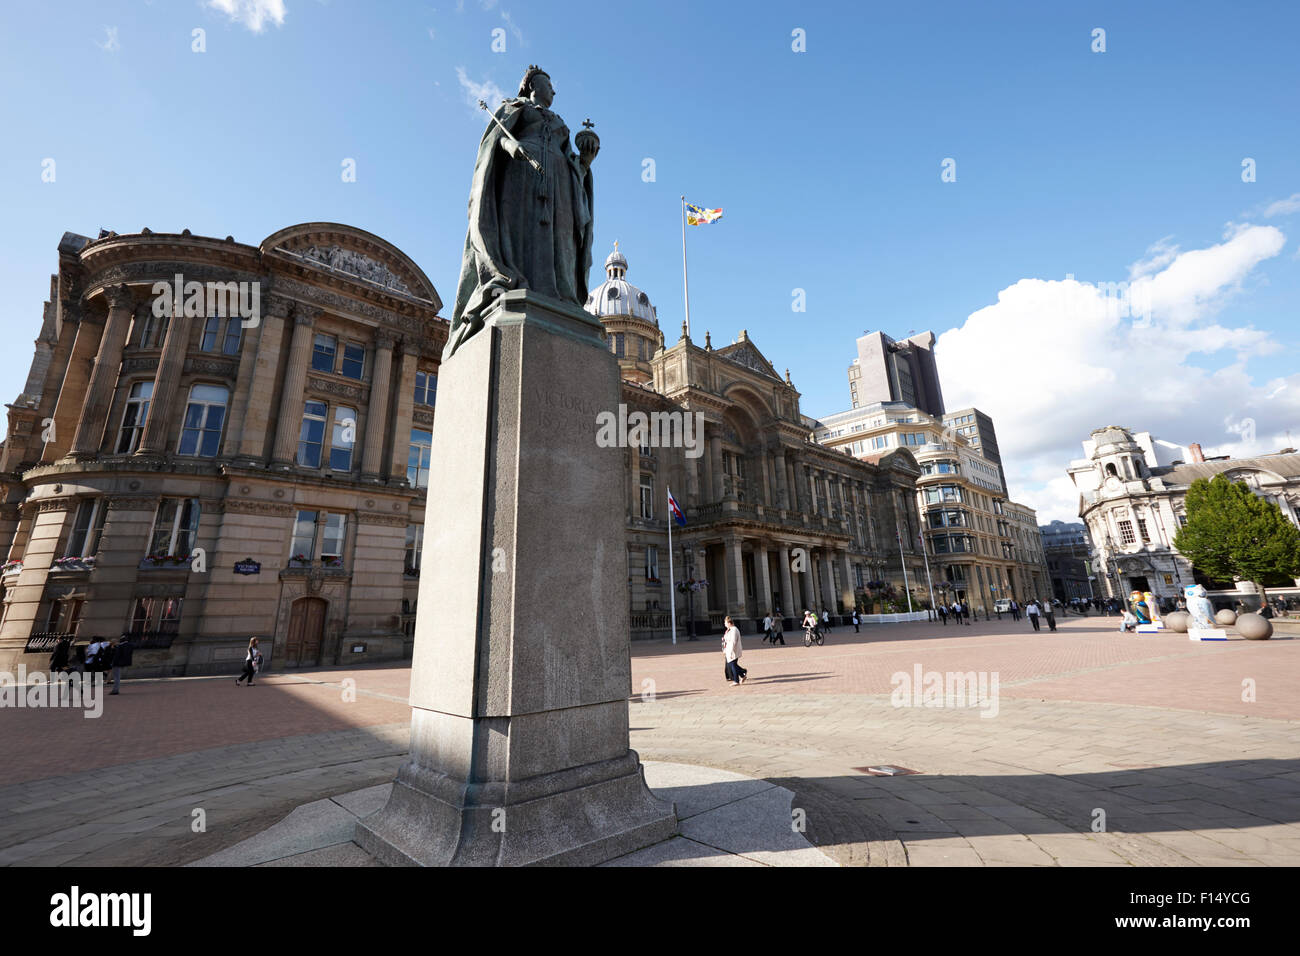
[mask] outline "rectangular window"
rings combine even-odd
[[[431,451],[432,437],[430,431],[412,428],[410,438],[407,475],[408,484],[414,488],[426,488],[428,483],[428,474],[431,461]]]
[[[152,381],[136,382],[131,386],[123,417],[116,450],[116,454],[131,454],[138,448],[147,420],[153,385]]]
[[[419,570],[422,547],[423,531],[423,524],[408,524],[406,531],[405,550],[405,567],[407,571]]]
[[[434,372],[417,371],[416,375],[414,400],[416,404],[431,406],[435,404],[437,376]]]
[[[1131,521],[1127,520],[1119,520],[1118,525],[1121,536],[1121,543],[1125,545],[1135,543],[1134,529]]]
[[[357,414],[355,409],[344,406],[336,406],[334,416],[329,459],[331,471],[351,472],[353,448],[355,441]]]
[[[1147,520],[1139,518],[1137,521],[1138,530],[1142,543],[1149,543],[1150,539],[1148,533],[1146,521]]]
[[[164,598],[157,631],[161,634],[178,634],[183,599],[179,597]]]
[[[304,408],[296,461],[298,465],[311,468],[320,468],[321,457],[327,410],[326,402],[306,401]]]
[[[659,579],[658,558],[658,551],[657,546],[647,546],[645,552],[645,572],[647,580],[653,580],[657,581]]]
[[[159,320],[154,315],[151,309],[146,312],[143,325],[136,345],[141,348],[148,348],[152,346],[154,334]]]
[[[173,556],[188,557],[194,548],[200,517],[200,503],[198,498],[163,498],[155,518],[148,556],[158,557]]]
[[[242,338],[242,319],[237,316],[228,319],[223,346],[223,354],[230,355],[238,354]]]
[[[328,562],[332,559],[342,560],[346,535],[346,515],[333,513],[327,513],[325,519],[322,540],[321,554],[322,560]]]
[[[337,349],[337,343],[334,336],[322,334],[316,334],[314,338],[313,351],[311,366],[314,370],[329,372],[334,372]]]
[[[202,351],[211,351],[215,350],[219,333],[220,325],[220,318],[216,316],[206,318],[202,334],[201,343],[200,347]]]
[[[363,376],[365,352],[365,348],[359,344],[346,343],[343,348],[343,353],[340,370],[341,375],[357,380],[361,380]]]
[[[654,519],[654,486],[653,477],[647,474],[642,474],[640,481],[640,514],[643,519]]]
[[[290,551],[292,560],[304,563],[310,562],[315,557],[315,546],[317,511],[298,511],[295,521]]]
[[[214,457],[218,454],[228,394],[227,389],[220,386],[197,384],[192,387],[183,425],[178,454],[205,457]]]
[[[131,635],[139,635],[148,631],[150,622],[153,616],[154,598],[148,597],[137,597],[134,603],[131,619]]]
[[[97,553],[106,515],[106,501],[102,498],[82,500],[77,511],[65,555],[79,557],[91,557]]]

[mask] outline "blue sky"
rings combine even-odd
[[[689,231],[693,335],[726,344],[743,328],[802,392],[805,414],[824,415],[848,407],[846,368],[862,330],[934,330],[949,405],[976,403],[995,417],[1014,493],[1049,518],[1073,516],[1063,469],[1091,428],[1113,422],[1242,455],[1300,442],[1300,378],[1296,378],[1300,203],[1298,8],[1280,3],[932,3],[928,4],[483,2],[365,3],[348,0],[107,1],[7,7],[0,36],[7,148],[0,153],[5,325],[13,347],[0,354],[0,391],[20,392],[62,232],[182,230],[252,242],[296,221],[348,222],[389,239],[423,267],[446,301],[454,296],[474,151],[486,119],[471,100],[515,91],[525,65],[540,62],[554,77],[557,109],[574,129],[590,116],[603,143],[595,164],[598,264],[617,238],[630,263],[628,279],[649,292],[670,342],[682,318],[679,196],[726,211],[721,223]],[[1106,321],[1084,283],[1124,281],[1145,273],[1160,287],[1150,321]],[[357,182],[342,182],[341,162],[356,160]],[[956,182],[941,182],[943,159],[956,160]],[[806,290],[807,312],[791,311],[794,289]],[[55,159],[55,182],[41,182],[42,160]],[[1245,157],[1255,160],[1256,181],[1241,181]],[[1105,52],[1092,52],[1094,28],[1105,29]],[[193,30],[205,30],[205,53],[193,52]],[[805,30],[806,52],[793,51],[793,30]],[[655,161],[655,182],[642,181],[644,159]],[[505,52],[493,52],[493,29],[504,30]]]

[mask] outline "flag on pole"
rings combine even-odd
[[[679,526],[685,526],[686,522],[684,513],[676,499],[672,494],[669,488],[667,492],[668,500],[668,507]]]
[[[721,208],[713,209],[707,209],[687,203],[686,208],[686,222],[690,225],[706,225],[721,219],[723,211]]]

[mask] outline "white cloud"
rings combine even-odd
[[[120,44],[118,38],[118,28],[114,26],[105,26],[105,38],[104,42],[94,41],[99,48],[106,52],[116,52],[120,50]]]
[[[1294,193],[1289,197],[1273,202],[1264,209],[1262,215],[1266,218],[1300,212],[1300,193]]]
[[[1261,263],[1280,254],[1286,239],[1275,227],[1246,225],[1231,229],[1221,244],[1181,252],[1166,239],[1154,244],[1129,272],[1136,277],[1129,291],[1146,296],[1151,310],[1144,318],[1126,317],[1101,287],[1074,280],[1023,279],[998,293],[997,302],[971,314],[962,326],[941,334],[935,347],[948,408],[975,405],[993,417],[1013,499],[1039,509],[1040,522],[1077,519],[1077,498],[1064,469],[1083,454],[1080,444],[1094,428],[1116,423],[1182,444],[1197,441],[1235,456],[1278,449],[1287,442],[1283,432],[1300,420],[1300,373],[1255,386],[1247,367],[1251,357],[1282,348],[1269,333],[1216,318],[1228,300],[1239,291]],[[1251,419],[1254,441],[1245,443],[1241,422]]]
[[[489,79],[480,84],[471,80],[463,67],[457,66],[456,70],[457,78],[466,97],[466,102],[477,112],[479,100],[485,101],[490,109],[494,110],[506,96],[503,90],[494,82]]]
[[[285,0],[208,0],[206,5],[226,14],[231,20],[241,24],[254,33],[261,33],[269,21],[278,27],[283,25],[286,13]]]
[[[522,32],[515,23],[510,13],[503,10],[501,13],[501,17],[515,38],[516,42],[522,45],[526,45],[524,39]]]

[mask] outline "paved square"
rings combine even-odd
[[[746,634],[747,684],[725,684],[717,636],[693,644],[639,643],[633,646],[632,744],[645,759],[716,767],[756,777],[794,793],[812,844],[847,865],[1300,865],[1300,641],[1281,631],[1269,642],[1195,643],[1182,635],[1122,636],[1113,617],[1069,617],[1055,634],[1005,619],[965,627],[913,624],[835,629],[824,647],[768,647]],[[300,805],[390,781],[408,745],[407,668],[395,666],[268,674],[252,688],[236,687],[230,677],[127,682],[99,720],[66,710],[6,710],[0,757],[6,772],[0,792],[0,864],[180,864],[211,855],[270,826]],[[893,706],[894,675],[912,675],[963,673],[997,677],[996,697],[973,706]],[[918,775],[878,778],[853,769],[885,763],[915,768]]]

